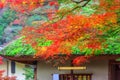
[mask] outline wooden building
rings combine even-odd
[[[34,58],[31,56],[24,56],[14,57],[2,56],[8,59],[16,61],[22,63],[34,65],[34,71],[35,75],[34,80],[120,80],[120,76],[119,78],[120,72],[120,61],[118,60],[117,60],[120,56],[120,55],[103,55],[99,56],[95,56],[91,57],[91,59],[86,63],[82,65],[82,66],[86,67],[86,69],[76,70],[59,70],[57,65],[56,68],[55,66],[54,68],[52,64],[47,64],[43,61],[38,58]],[[75,66],[72,66],[70,60],[69,60],[65,63],[64,67],[73,67]],[[63,67],[64,66],[59,66],[59,67]],[[80,66],[76,66],[79,67],[80,67]]]

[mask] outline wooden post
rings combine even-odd
[[[72,64],[73,60],[71,60],[71,67],[73,67],[73,62]],[[72,69],[71,72],[72,75],[74,73]]]
[[[37,61],[35,61],[34,64],[35,68],[34,66],[34,80],[37,80]]]
[[[7,59],[7,78],[9,75],[9,61]]]
[[[72,69],[71,71],[71,77],[72,79],[71,80],[75,79],[74,78],[73,73],[74,75],[74,71]],[[73,60],[71,60],[71,67],[73,67],[73,62],[72,64]]]

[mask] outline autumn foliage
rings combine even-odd
[[[55,1],[57,0],[51,1],[52,0],[48,1],[48,3],[45,1],[47,0],[2,0],[0,3],[0,8],[3,8],[4,6],[8,6],[12,9],[13,9],[18,12],[27,13],[28,13],[33,10],[37,8],[42,7],[47,3],[48,4],[51,6],[56,5],[57,5],[59,4]]]
[[[26,29],[26,28],[23,29],[23,33],[21,34],[28,36],[25,38],[27,41],[27,43],[32,43],[33,46],[36,50],[37,51],[36,56],[43,56],[45,58],[51,57],[58,54],[65,54],[70,55],[72,52],[72,48],[73,46],[77,46],[81,51],[85,49],[86,48],[90,48],[94,53],[94,50],[99,49],[101,49],[102,45],[102,42],[104,42],[104,39],[101,40],[101,38],[97,36],[100,35],[101,35],[109,29],[108,27],[104,27],[110,24],[115,24],[117,23],[116,18],[117,18],[115,13],[111,12],[108,12],[108,13],[93,15],[90,16],[90,17],[79,15],[70,15],[66,18],[57,22],[44,27],[40,27],[36,29],[31,27]],[[45,38],[46,40],[50,40],[52,41],[50,46],[38,46],[38,42],[34,39],[42,39]],[[33,31],[29,33],[25,33],[29,31],[29,30]],[[83,57],[82,60],[85,60]],[[75,58],[78,59],[79,61],[79,58]],[[37,36],[38,33],[39,36]],[[103,29],[106,28],[105,30]],[[76,61],[75,59],[75,61],[74,64]],[[35,33],[36,35],[34,35]],[[78,65],[78,62],[77,63]]]
[[[43,59],[47,59],[56,55],[66,55],[70,56],[73,55],[73,47],[79,51],[79,53],[75,53],[81,55],[82,52],[85,52],[86,49],[89,50],[89,53],[85,53],[84,55],[91,56],[91,55],[95,55],[96,50],[101,50],[101,54],[103,53],[102,50],[103,48],[107,46],[108,45],[103,45],[106,40],[106,38],[101,37],[104,36],[108,31],[116,29],[118,26],[119,21],[118,20],[120,12],[120,1],[118,0],[99,0],[99,4],[95,4],[93,7],[96,6],[96,9],[94,13],[88,16],[89,15],[80,14],[81,10],[81,7],[85,7],[90,0],[87,0],[89,1],[82,6],[78,7],[78,4],[76,8],[76,6],[72,9],[64,11],[65,9],[56,10],[56,13],[52,14],[55,16],[49,15],[49,17],[52,16],[52,18],[50,18],[48,22],[44,22],[42,25],[35,27],[26,27],[22,29],[21,35],[25,37],[23,42],[30,44],[31,44],[36,51],[35,57],[42,57]],[[13,0],[15,1],[10,0],[6,2],[10,2],[10,7],[15,10],[21,10],[17,12],[29,12],[35,9],[36,8],[43,6],[44,4],[43,5],[44,0]],[[79,64],[83,62],[86,62],[88,58],[85,57],[87,56],[79,56],[81,57],[76,57],[73,61],[73,63],[78,65]],[[51,6],[58,6],[58,2],[57,1],[53,1],[48,3]],[[76,14],[71,12],[74,12],[74,10],[77,10]],[[97,1],[98,0],[94,0],[95,2],[96,3]],[[60,5],[59,5],[60,7],[62,6]]]

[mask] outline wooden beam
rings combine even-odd
[[[85,67],[58,67],[58,70],[85,70],[87,68]]]
[[[0,55],[1,56],[10,60],[11,60],[23,63],[31,64],[35,61],[42,61],[42,58],[31,56],[10,56]],[[106,55],[100,54],[102,55],[94,56],[96,55],[91,56],[90,60],[89,58],[90,62],[92,60],[114,60],[118,58],[120,58],[120,54],[116,55]],[[69,60],[72,60],[78,56],[80,56],[80,55],[71,55]],[[64,55],[59,55],[62,56],[64,57]],[[82,56],[84,55],[81,55],[81,57]]]

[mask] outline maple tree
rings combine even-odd
[[[26,35],[26,39],[27,43],[31,44],[36,50],[37,51],[36,56],[41,56],[44,58],[53,57],[54,55],[61,54],[71,55],[73,52],[73,47],[75,47],[74,51],[75,50],[78,49],[79,53],[76,54],[80,54],[83,52],[87,55],[92,55],[97,54],[94,52],[99,52],[98,54],[103,53],[103,48],[107,46],[103,46],[104,42],[106,42],[106,38],[101,37],[110,30],[114,30],[114,29],[118,28],[119,25],[117,24],[119,23],[117,19],[118,19],[119,9],[119,4],[120,2],[116,0],[110,0],[112,1],[106,0],[100,0],[100,5],[94,4],[92,4],[98,7],[96,11],[92,14],[88,16],[89,15],[79,14],[74,14],[74,9],[77,10],[78,6],[73,7],[73,9],[67,9],[65,13],[65,8],[58,10],[57,14],[59,15],[60,20],[58,20],[52,23],[46,23],[41,26],[34,28],[33,27],[27,28],[27,27],[23,29],[23,35]],[[82,62],[86,61],[86,58],[80,57],[75,59],[74,59],[73,63],[77,62],[75,63],[77,64],[81,62],[78,60],[84,61]],[[50,46],[44,45],[48,39],[51,42],[47,44],[51,44]],[[39,43],[43,43],[43,45],[38,45]],[[42,42],[40,42],[35,39],[38,39]],[[78,12],[81,11],[80,8]],[[31,32],[29,32],[27,31],[31,30]],[[112,9],[112,13],[111,11]],[[62,16],[62,20],[61,18]],[[26,33],[27,32],[29,33]]]
[[[118,0],[78,0],[80,1],[72,0],[58,0],[58,2],[56,1],[49,1],[49,5],[52,6],[59,6],[59,7],[58,10],[54,10],[54,13],[50,14],[47,14],[47,15],[49,19],[48,21],[43,23],[43,24],[36,27],[24,27],[20,35],[25,36],[23,43],[24,42],[28,44],[31,44],[32,46],[36,51],[35,57],[41,57],[45,59],[56,59],[56,55],[67,55],[67,57],[68,57],[74,54],[80,55],[84,55],[85,56],[76,57],[73,61],[74,64],[78,65],[83,62],[87,61],[89,55],[90,56],[95,55],[102,54],[105,52],[109,51],[111,44],[109,44],[109,42],[112,36],[117,37],[113,42],[117,40],[120,31],[119,27],[120,21],[119,16],[120,18],[120,1]],[[41,2],[45,0],[35,0],[31,1],[27,0],[20,0],[22,1],[13,0],[15,1],[9,0],[11,8],[19,12],[26,13],[30,15],[33,10],[43,5],[37,3],[43,3]],[[48,12],[53,10],[49,10],[46,12]],[[118,45],[117,43],[116,46]],[[120,51],[115,51],[118,52]],[[59,1],[59,5],[58,4]]]

